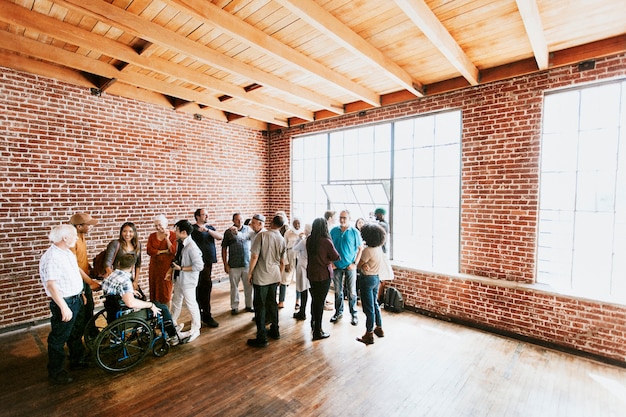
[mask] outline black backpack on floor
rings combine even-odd
[[[398,313],[402,311],[404,307],[404,302],[401,294],[395,287],[389,287],[385,290],[383,302],[384,304],[384,309],[389,311]]]

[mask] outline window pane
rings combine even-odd
[[[459,245],[459,219],[461,115],[460,110],[426,115],[391,123],[347,129],[330,133],[294,138],[292,166],[293,206],[294,214],[304,213],[310,217],[301,219],[306,222],[321,215],[327,207],[336,210],[349,209],[353,220],[359,217],[369,218],[377,206],[388,210],[388,220],[392,229],[388,247],[393,258],[419,268],[458,273]],[[439,221],[435,240],[433,221]]]
[[[434,175],[434,147],[426,147],[424,148],[417,148],[414,150],[413,161],[413,168],[415,176],[421,177],[424,176],[430,176]],[[455,163],[459,163],[458,159]]]
[[[433,204],[435,207],[448,208],[454,208],[459,207],[459,176],[450,176],[448,177],[440,177],[434,178],[434,200]],[[456,225],[456,222],[452,223]]]
[[[543,173],[541,177],[540,192],[541,210],[574,210],[576,198],[576,172],[564,172],[562,173]]]
[[[375,150],[382,152],[386,152],[391,151],[391,126],[390,122],[385,124],[375,126],[374,130],[375,140]]]
[[[432,207],[434,204],[434,178],[430,177],[422,177],[420,178],[415,178],[413,181],[413,205],[421,207]]]
[[[618,152],[618,132],[614,129],[605,129],[591,132],[581,133],[579,145],[579,160],[578,169],[583,171],[596,170],[601,170],[615,172]]]
[[[618,126],[620,107],[620,84],[608,84],[592,88],[587,88],[581,92],[581,117],[580,130],[586,130],[604,128],[610,128]]]
[[[359,139],[359,129],[352,129],[344,131],[344,148],[343,153],[346,155],[354,155],[358,153],[359,143],[358,139]]]
[[[368,155],[374,152],[374,129],[370,127],[366,129],[360,129],[357,150],[358,153]]]
[[[577,211],[606,212],[614,212],[615,182],[615,178],[614,173],[596,172],[579,172],[578,177],[576,207]]]
[[[626,303],[626,184],[626,136],[622,131],[626,130],[626,117],[623,108],[626,82],[601,85],[547,95],[545,99],[541,155],[540,207],[537,258],[537,279],[558,289],[589,297]]]
[[[413,188],[412,184],[413,180],[409,178],[401,178],[395,180],[394,184],[394,204],[398,207],[402,206],[409,207],[412,205],[413,198],[413,194],[412,192]],[[399,214],[395,212],[396,216]]]
[[[543,130],[545,134],[569,132],[574,132],[578,130],[579,102],[579,94],[575,91],[549,95],[545,97],[544,105]]]
[[[398,178],[405,178],[412,177],[413,171],[413,150],[411,149],[397,150],[394,155],[394,176]]]
[[[374,167],[374,174],[372,178],[383,179],[389,179],[391,175],[391,152],[380,152],[382,153],[377,153],[375,157],[376,161]]]
[[[437,145],[454,145],[459,143],[460,121],[460,112],[445,112],[437,115],[435,119],[434,142]]]
[[[413,121],[412,119],[406,120],[395,123],[395,134],[394,147],[396,151],[403,149],[409,149],[413,148]]]
[[[542,172],[567,171],[576,171],[578,150],[576,145],[577,137],[570,134],[554,133],[556,134],[547,134],[543,136],[541,148],[541,166]]]
[[[460,153],[460,147],[458,143],[453,145],[439,146],[434,149],[434,158],[435,170],[434,175],[438,176],[453,175],[459,175]]]

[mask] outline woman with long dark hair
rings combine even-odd
[[[373,223],[365,223],[361,229],[361,236],[367,246],[363,251],[358,266],[361,271],[360,284],[361,303],[363,311],[366,316],[366,331],[364,335],[356,340],[365,344],[374,344],[374,333],[379,337],[384,337],[380,309],[377,299],[380,282],[378,274],[382,265],[382,257],[387,255],[383,254],[382,247],[386,238],[386,232],[380,225]]]
[[[307,270],[307,276],[311,286],[310,290],[312,302],[311,310],[312,316],[313,340],[327,339],[330,335],[324,332],[321,326],[325,300],[330,287],[331,277],[333,276],[332,263],[339,259],[339,255],[334,246],[330,237],[327,223],[325,218],[316,218],[312,225],[311,235],[307,238],[306,245],[308,261]]]
[[[104,263],[106,268],[107,276],[115,269],[118,267],[121,255],[132,254],[135,256],[135,265],[133,277],[133,286],[135,290],[138,290],[138,280],[141,267],[141,246],[135,224],[131,222],[124,222],[120,228],[119,238],[111,241],[107,247]]]

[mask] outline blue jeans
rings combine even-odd
[[[382,325],[381,315],[379,305],[377,300],[380,281],[378,275],[361,275],[360,280],[361,303],[363,311],[366,316],[366,331],[371,333],[374,329],[374,325],[381,327]]]
[[[76,320],[83,305],[83,300],[82,295],[64,298],[72,313],[72,318],[67,322],[62,321],[61,308],[52,300],[49,306],[52,314],[51,321],[51,330],[48,339],[48,375],[54,376],[63,371],[66,357],[64,349],[65,344],[71,345],[74,341],[72,338],[72,333]],[[83,359],[84,352],[76,352],[73,348],[70,352],[70,361],[77,362]],[[75,334],[74,337],[82,337],[82,335]]]
[[[343,281],[345,275],[346,285],[348,291],[349,305],[350,312],[352,316],[357,316],[356,305],[357,300],[356,287],[356,281],[357,271],[355,267],[354,269],[335,269],[333,278],[335,302],[335,307],[336,315],[343,314]]]
[[[257,340],[267,341],[266,321],[271,322],[271,329],[278,331],[278,307],[276,299],[276,295],[278,283],[274,283],[262,286],[253,284],[254,294],[253,303],[255,311],[255,321],[257,329]]]

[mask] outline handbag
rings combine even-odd
[[[389,259],[385,253],[382,253],[382,260],[381,258],[379,273],[378,273],[380,281],[389,281],[394,279],[394,273]]]
[[[106,275],[106,271],[105,260],[107,250],[105,249],[96,255],[93,260],[93,266],[90,272],[90,276],[94,279],[100,280],[104,279]],[[118,241],[113,259],[115,259],[119,250],[120,245]]]

